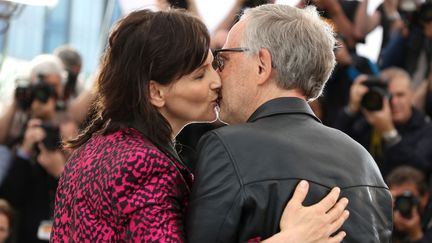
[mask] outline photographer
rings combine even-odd
[[[431,203],[427,186],[424,175],[421,171],[408,166],[401,166],[392,171],[387,177],[386,180],[392,194],[394,201],[394,222],[393,243],[403,243],[407,242],[414,243],[426,243],[432,241],[432,237],[431,216],[432,212]]]
[[[54,199],[55,194],[59,177],[63,171],[67,155],[61,150],[60,137],[70,137],[76,127],[72,121],[63,122],[59,120],[59,116],[56,110],[56,105],[57,93],[54,88],[49,85],[42,81],[29,87],[32,94],[30,102],[29,115],[31,118],[27,123],[25,128],[22,132],[23,135],[21,141],[13,146],[15,152],[11,167],[3,183],[0,188],[0,196],[6,199],[11,203],[13,207],[19,211],[18,242],[37,242],[50,236],[49,235],[50,219],[52,215]]]
[[[381,75],[381,80],[387,80],[379,85],[375,84],[368,87],[366,84],[374,84],[374,82],[366,82],[369,76],[359,76],[351,87],[349,103],[339,114],[335,127],[341,130],[349,135],[361,144],[370,152],[377,162],[383,176],[387,175],[393,168],[402,165],[409,165],[424,171],[429,177],[432,167],[432,151],[430,147],[432,143],[432,125],[429,118],[412,106],[413,98],[413,92],[410,79],[407,73],[402,70],[393,68],[393,69],[384,70]],[[363,99],[368,96],[370,99]]]
[[[65,76],[65,71],[60,59],[53,55],[44,54],[36,57],[30,63],[31,66],[30,77],[28,81],[24,87],[20,87],[19,83],[17,89],[15,92],[15,98],[11,104],[5,110],[0,116],[0,144],[5,144],[9,145],[12,144],[19,134],[28,119],[28,114],[29,104],[23,104],[22,99],[26,99],[27,95],[20,95],[18,90],[26,89],[30,86],[39,83],[42,75],[44,83],[49,85],[54,89],[56,94],[59,99],[63,96],[63,84]]]
[[[67,102],[70,99],[75,98],[78,94],[77,89],[78,81],[78,77],[81,70],[82,64],[82,60],[81,56],[76,49],[72,48],[73,47],[66,45],[58,47],[54,50],[54,55],[58,57],[62,62],[64,66],[67,73],[67,78],[64,87],[63,97],[63,101]]]

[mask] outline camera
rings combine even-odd
[[[60,134],[59,127],[53,125],[49,123],[43,123],[41,126],[41,127],[44,131],[46,135],[42,142],[46,148],[48,150],[52,151],[60,149],[61,145],[61,139]]]
[[[15,91],[15,98],[17,102],[19,108],[24,111],[29,109],[33,101],[36,99],[44,103],[46,103],[50,97],[55,97],[56,93],[53,87],[49,85],[44,81],[42,77],[35,83],[37,84],[30,84],[30,82],[26,80],[17,80],[17,87]]]
[[[406,191],[396,197],[395,200],[394,209],[395,211],[399,211],[401,215],[405,218],[411,218],[411,216],[412,208],[416,207],[419,203],[419,199],[409,191]]]
[[[363,96],[361,100],[361,106],[367,110],[372,111],[377,111],[382,109],[383,107],[383,101],[385,97],[386,97],[390,98],[390,94],[387,90],[387,84],[378,78],[370,76],[367,80],[362,83],[361,84],[367,87],[368,87],[368,92],[366,92]]]
[[[32,94],[29,81],[25,79],[17,79],[16,81],[15,98],[17,102],[18,107],[22,110],[26,110],[31,106],[32,98]]]

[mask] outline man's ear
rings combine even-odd
[[[150,80],[149,85],[149,95],[150,103],[156,107],[159,108],[163,107],[165,104],[165,99],[164,95],[165,93],[165,87],[162,85],[153,80]]]
[[[271,80],[270,79],[272,72],[272,58],[270,52],[266,49],[262,48],[258,53],[258,66],[259,64],[258,74],[260,77],[259,85],[260,84],[262,84],[269,80]]]

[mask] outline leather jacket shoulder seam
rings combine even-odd
[[[293,178],[275,178],[258,180],[252,181],[244,184],[244,186],[247,186],[252,184],[259,183],[267,181],[278,180],[294,180],[299,181],[305,179],[303,178],[297,178],[291,177]],[[340,190],[343,190],[360,187],[369,187],[383,189],[389,190],[388,187],[375,185],[368,185],[364,184],[366,185],[359,185],[343,187],[339,187],[342,189]],[[316,182],[311,180],[308,180],[308,182],[314,184],[319,185],[326,188],[331,189],[332,187],[333,186],[328,186],[321,183]]]
[[[224,148],[228,156],[233,167],[240,185],[240,188],[243,189],[244,185],[244,183],[240,175],[239,169],[235,162],[235,160],[233,157],[231,152],[229,148],[220,135],[217,131],[212,131],[217,137],[221,144]]]

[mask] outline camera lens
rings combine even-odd
[[[46,103],[50,97],[54,97],[55,96],[55,92],[53,88],[47,84],[43,83],[41,83],[33,86],[32,89],[33,99],[38,99],[36,100],[43,102],[41,103]]]
[[[361,102],[361,106],[370,111],[377,111],[382,109],[383,105],[383,95],[378,91],[374,89],[370,89],[362,98]]]
[[[363,96],[361,100],[361,106],[366,109],[370,111],[377,111],[382,109],[383,105],[384,97],[388,97],[390,96],[387,90],[387,84],[383,81],[382,81],[378,78],[371,76],[372,77],[368,77],[368,79],[361,83],[363,85],[367,87],[368,87],[368,92],[366,92]]]
[[[36,99],[42,102],[42,103],[46,103],[48,100],[50,96],[51,95],[44,90],[42,89],[35,89],[33,95],[34,95],[34,99]]]
[[[408,191],[404,192],[395,198],[395,210],[399,211],[402,216],[406,218],[411,218],[411,212],[413,207],[417,206],[418,202],[418,200],[411,192]]]

